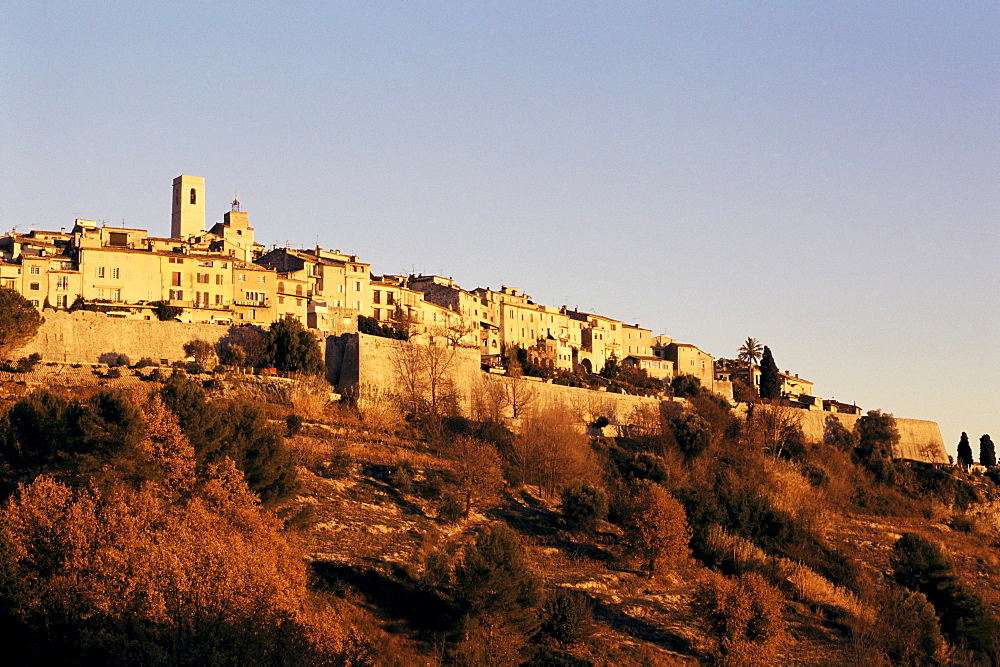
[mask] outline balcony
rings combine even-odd
[[[268,299],[261,300],[235,300],[232,302],[234,306],[253,307],[260,308],[266,308],[270,306],[270,303]]]

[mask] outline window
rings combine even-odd
[[[392,292],[387,292],[386,295],[386,304],[389,305],[393,305],[395,302],[395,294]]]
[[[37,299],[31,299],[30,302],[32,306],[38,308],[40,305],[40,301]]]
[[[172,300],[179,300],[177,301],[183,300],[183,290],[169,290],[169,299]]]
[[[56,306],[59,308],[67,308],[68,300],[67,295],[57,295]]]
[[[116,288],[111,290],[111,296],[112,300],[117,302],[121,300],[121,289]]]
[[[179,264],[183,264],[184,262],[183,258],[177,257],[170,257],[168,260],[169,263]]]
[[[381,293],[378,289],[373,292],[373,303],[378,304],[382,303],[381,302]],[[377,315],[376,318],[377,320]]]
[[[302,304],[302,299],[296,298],[296,304],[297,306],[301,306]]]
[[[277,290],[280,294],[281,293],[285,292],[285,285],[283,282],[279,281],[277,286]]]
[[[223,295],[221,294],[216,294],[215,297],[215,304],[220,306],[223,305]]]
[[[343,293],[345,290],[345,286],[343,285],[338,285],[338,292]]]
[[[112,279],[116,280],[120,278],[120,269],[116,267],[115,267],[113,268],[112,269]]]
[[[295,292],[297,296],[301,296],[303,293],[302,287],[301,285],[297,285],[295,291]]]
[[[36,291],[40,290],[40,283],[36,282],[34,282],[29,284],[29,290],[34,291]]]
[[[356,281],[355,286],[355,291],[359,291],[358,292],[362,291],[362,285],[361,281]]]
[[[195,188],[191,188],[190,191],[190,204],[192,205],[196,205],[197,203],[197,193]]]
[[[278,298],[278,303],[280,304],[284,304],[285,302],[284,296],[279,295]]]
[[[199,261],[197,266],[211,268],[215,265],[213,261]]]
[[[218,274],[217,276],[216,274],[216,285],[223,285],[224,281],[223,280],[223,276],[222,274]]]
[[[36,266],[31,266],[29,270],[29,274],[32,275],[39,275],[40,273],[40,267]]]
[[[246,275],[241,273],[237,275],[237,281],[240,282],[245,282],[246,280]]]
[[[374,312],[374,317],[377,321],[381,319],[381,310],[375,307]]]
[[[181,286],[181,272],[172,272],[172,276],[171,283],[172,286]]]
[[[105,276],[105,267],[101,266],[102,267],[97,267],[97,277],[100,278],[104,278]]]
[[[57,280],[57,289],[63,290],[68,289],[68,277],[64,276],[60,276]]]
[[[200,273],[195,275],[198,283],[203,284],[208,284],[210,279],[210,274],[202,274]]]
[[[266,282],[266,275],[259,275],[258,278],[258,283],[260,283],[262,284]]]
[[[128,234],[121,232],[109,232],[109,245],[114,246],[127,246],[128,242]]]
[[[221,268],[224,269],[228,268],[228,263],[226,262],[222,262],[221,264]]]

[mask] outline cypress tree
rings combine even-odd
[[[762,399],[776,399],[780,398],[781,392],[781,380],[778,367],[768,346],[764,346],[760,367],[760,392],[759,394]]]
[[[983,466],[990,467],[996,466],[997,463],[994,444],[988,434],[985,434],[980,437],[980,454],[979,458],[980,462]]]
[[[967,468],[973,464],[973,457],[971,448],[968,437],[966,432],[962,432],[957,450],[958,461],[962,466]]]

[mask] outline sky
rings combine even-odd
[[[643,325],[721,357],[733,357],[748,335],[769,346],[780,368],[814,381],[816,394],[905,417],[937,421],[952,454],[961,434],[1000,437],[1000,15],[997,2],[377,2],[34,2],[7,0],[0,10],[0,231],[71,227],[77,217],[169,234],[171,181],[182,173],[206,178],[207,224],[220,221],[236,191],[261,243],[332,248],[358,255],[377,272],[450,275],[462,288],[520,286],[540,304],[575,307]]]

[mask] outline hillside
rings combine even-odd
[[[1000,563],[1000,493],[989,477],[891,462],[878,452],[892,451],[892,417],[862,423],[859,432],[826,433],[823,442],[808,442],[785,411],[760,404],[747,419],[705,393],[689,401],[680,416],[662,420],[629,438],[587,437],[571,415],[548,411],[518,420],[517,434],[500,425],[433,413],[407,414],[392,396],[329,403],[329,389],[320,382],[220,375],[173,380],[176,387],[205,386],[207,406],[219,405],[235,416],[249,404],[265,418],[253,428],[294,433],[283,439],[297,466],[297,485],[262,509],[261,532],[286,543],[308,566],[308,591],[292,616],[313,629],[301,654],[275,652],[273,662],[364,664],[669,664],[699,662],[789,664],[988,663],[997,656],[994,633],[1000,613],[1000,587],[994,575]],[[142,396],[165,386],[145,375],[103,379],[81,368],[57,381],[49,374],[1,384],[4,413],[38,384],[78,402],[106,389],[126,391],[148,416],[151,404]],[[912,533],[939,547],[948,565],[921,571],[955,595],[933,598],[890,582],[901,576],[900,536]],[[484,592],[471,565],[480,550],[510,568]],[[322,643],[305,609],[323,603],[338,623]],[[525,563],[507,547],[488,552],[486,535],[504,538],[497,525],[511,528]],[[281,535],[266,533],[267,515],[283,519]],[[181,422],[200,462],[200,437]],[[505,586],[525,583],[518,596],[504,597]],[[586,500],[605,497],[607,512]]]

